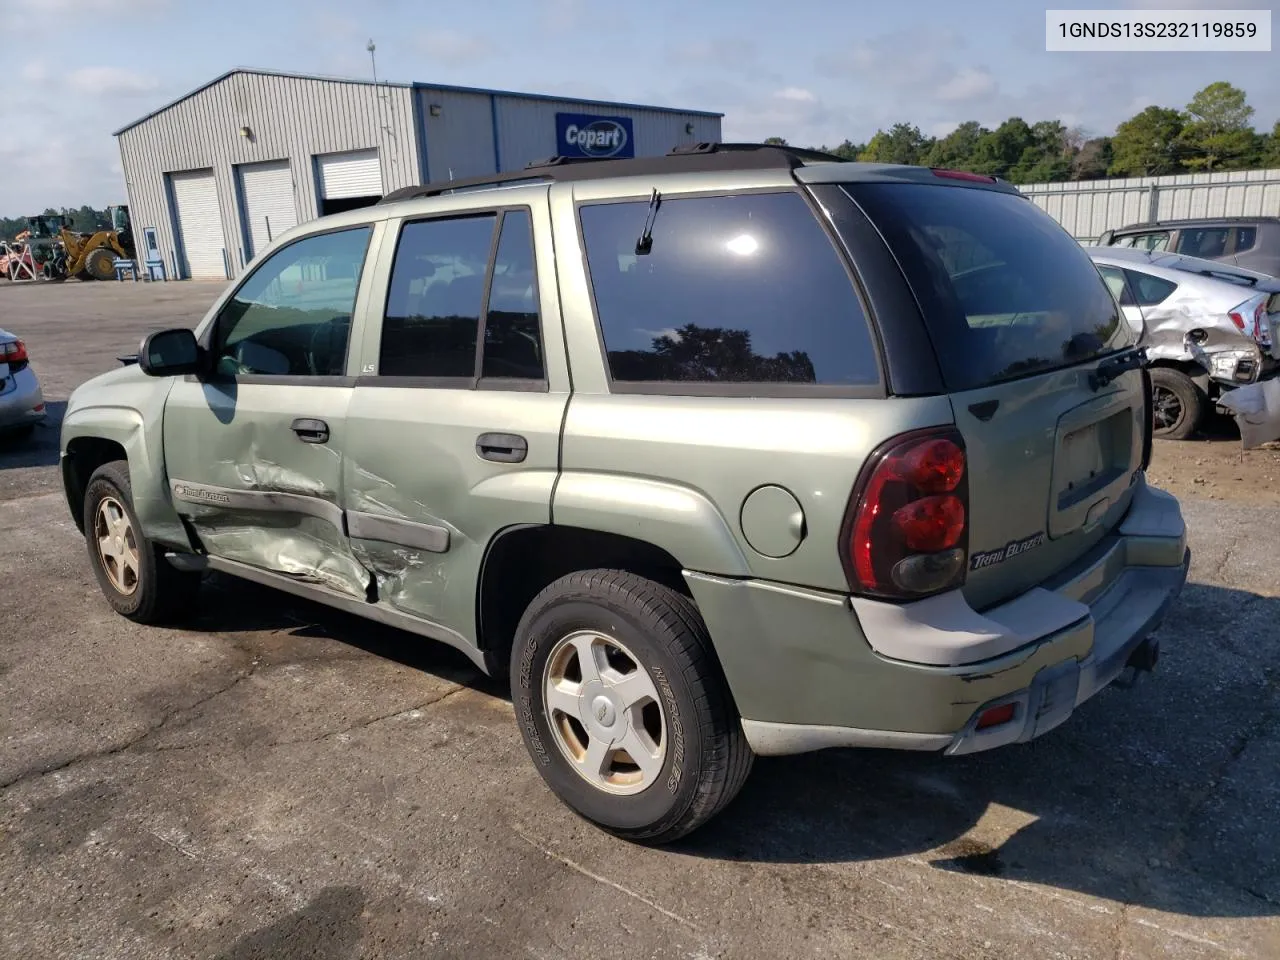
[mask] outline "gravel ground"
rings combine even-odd
[[[187,629],[141,629],[112,614],[100,596],[59,488],[55,426],[0,457],[0,741],[0,957],[130,958],[585,957],[775,958],[1280,957],[1280,571],[1275,562],[1280,508],[1180,491],[1191,532],[1192,580],[1164,630],[1159,670],[1130,691],[1108,690],[1042,741],[963,760],[848,750],[759,762],[742,796],[713,823],[675,847],[654,851],[623,844],[581,822],[549,794],[526,757],[507,699],[452,650],[250,585],[214,579]],[[196,322],[221,286],[193,283],[0,286],[0,325],[25,337],[56,418],[71,388],[133,351],[147,329]],[[1159,466],[1215,449],[1229,466],[1239,440],[1157,445]],[[1245,482],[1210,474],[1224,490]]]

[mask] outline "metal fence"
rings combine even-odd
[[[1139,222],[1196,217],[1247,216],[1280,216],[1280,168],[1105,180],[1029,184],[1018,187],[1082,243],[1096,240],[1104,231]]]

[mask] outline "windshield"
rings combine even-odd
[[[949,390],[970,389],[1081,363],[1134,344],[1132,331],[1121,319],[1117,303],[1083,248],[1044,212],[1021,196],[985,190],[907,183],[861,183],[845,188],[877,227],[895,255],[921,307]]]

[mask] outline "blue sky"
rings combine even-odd
[[[1268,129],[1280,116],[1280,51],[1249,54],[1050,54],[1044,50],[1044,4],[1018,0],[901,0],[897,2],[653,0],[643,5],[584,0],[473,0],[465,4],[428,4],[406,0],[219,0],[0,0],[0,62],[5,66],[7,96],[0,103],[0,215],[15,216],[52,206],[123,202],[119,155],[111,131],[237,65],[368,78],[367,39],[376,40],[379,77],[575,95],[723,111],[725,139],[758,139],[775,134],[804,145],[866,139],[878,128],[905,119],[936,135],[969,118],[993,125],[1014,114],[1030,121],[1055,118],[1100,134],[1149,103],[1182,107],[1196,90],[1212,80],[1227,79],[1248,91],[1258,127]],[[1053,7],[1267,7],[1267,0],[1095,0],[1083,3],[1058,0]]]

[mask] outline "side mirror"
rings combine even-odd
[[[176,328],[153,333],[144,338],[139,351],[138,364],[141,370],[149,376],[166,377],[200,372],[202,364],[201,350],[192,329]]]

